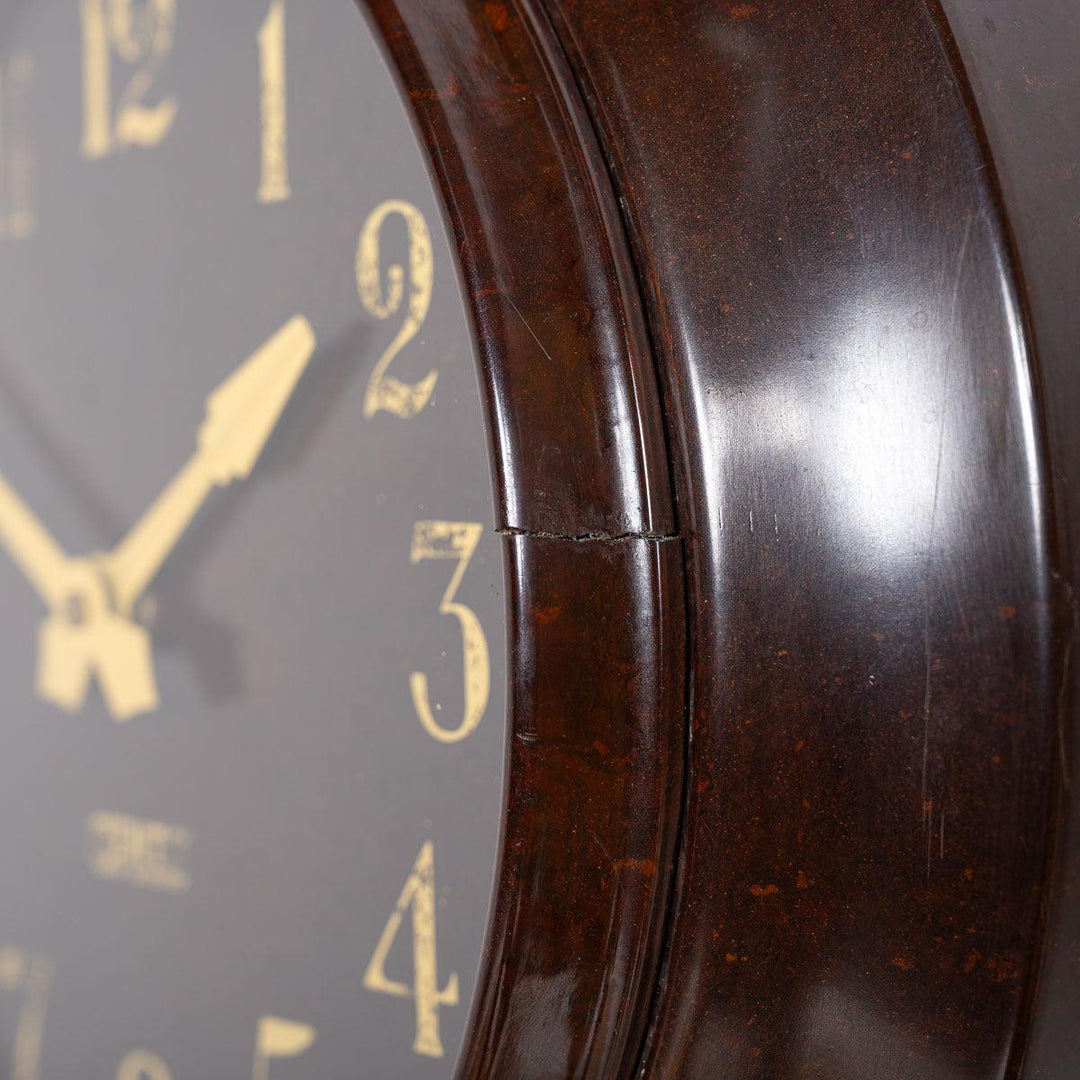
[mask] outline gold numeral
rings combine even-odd
[[[469,607],[454,599],[483,532],[482,524],[433,521],[423,521],[414,526],[410,556],[412,566],[429,559],[453,559],[458,563],[439,607],[440,614],[457,616],[462,630],[464,662],[464,720],[454,729],[443,728],[437,721],[431,706],[428,677],[416,671],[410,675],[410,689],[415,710],[425,730],[435,739],[444,743],[456,743],[468,737],[480,724],[487,707],[490,691],[490,662],[487,642],[480,620]]]
[[[440,1035],[438,1009],[443,1006],[457,1006],[459,999],[459,983],[457,974],[452,974],[443,990],[438,990],[436,932],[436,893],[433,844],[429,841],[424,844],[380,938],[364,977],[364,984],[367,989],[397,997],[414,999],[416,1015],[416,1034],[412,1050],[417,1054],[437,1058],[445,1055]],[[406,914],[411,909],[412,915],[414,978],[413,987],[389,980],[385,968],[387,958]]]
[[[36,229],[36,215],[34,205],[35,157],[27,135],[26,105],[34,73],[32,58],[24,55],[15,58],[6,70],[0,67],[0,235],[20,239],[30,236]]]
[[[175,0],[81,0],[83,50],[84,126],[82,152],[87,159],[98,160],[123,147],[155,147],[165,139],[176,117],[178,108],[175,98],[168,98],[153,107],[144,103],[159,69],[172,48],[176,19]],[[137,68],[120,97],[114,118],[112,98],[112,69],[114,56],[124,63]]]
[[[271,1060],[294,1058],[300,1056],[314,1043],[317,1033],[315,1028],[310,1025],[274,1016],[267,1015],[260,1018],[257,1028],[253,1075],[253,1080],[268,1080],[270,1073]]]
[[[270,10],[257,35],[260,66],[261,149],[262,173],[258,197],[259,203],[270,204],[286,201],[291,197],[287,143],[287,93],[286,70],[286,24],[284,0],[273,0]]]
[[[11,1074],[12,1080],[40,1080],[40,1061],[46,1012],[53,979],[53,965],[48,959],[30,956],[19,948],[0,948],[0,991],[20,994],[21,1001],[12,1045]]]
[[[142,1050],[136,1050],[125,1057],[118,1070],[116,1080],[172,1080],[172,1074],[164,1061],[156,1055]]]
[[[275,1016],[267,1015],[260,1018],[257,1025],[254,1054],[253,1080],[269,1080],[271,1061],[299,1057],[314,1043],[317,1033],[313,1026]],[[167,1065],[159,1056],[144,1050],[136,1050],[126,1056],[118,1069],[116,1080],[172,1080],[172,1075]]]
[[[397,263],[386,269],[386,289],[384,295],[381,268],[381,235],[384,224],[390,215],[399,215],[407,226],[409,249],[408,297],[406,314],[397,335],[382,355],[370,378],[363,412],[368,419],[383,410],[405,420],[418,415],[431,399],[439,374],[433,370],[419,383],[407,384],[387,373],[389,366],[401,351],[418,333],[428,315],[433,289],[433,252],[430,232],[422,213],[410,203],[400,200],[389,200],[377,207],[367,219],[360,236],[356,262],[358,291],[365,308],[378,319],[387,319],[398,313],[405,297],[405,270]]]

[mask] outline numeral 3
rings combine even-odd
[[[428,676],[416,671],[410,675],[410,690],[415,710],[425,730],[436,740],[446,743],[456,743],[468,737],[479,725],[486,710],[490,692],[490,660],[487,640],[479,619],[471,608],[455,600],[463,578],[482,536],[483,525],[475,523],[424,521],[414,525],[410,559],[413,565],[432,559],[453,559],[458,563],[439,607],[440,614],[456,616],[460,624],[463,642],[464,690],[464,719],[455,729],[444,728],[437,721],[431,705]]]

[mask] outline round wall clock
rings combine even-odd
[[[1080,404],[1080,26],[1068,0],[682,0],[230,0],[11,0],[0,17],[0,1076],[20,1080],[425,1080],[1073,1080],[1080,1059],[1075,732]]]

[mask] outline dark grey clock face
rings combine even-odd
[[[450,1076],[463,1037],[485,932],[501,805],[505,655],[500,543],[493,531],[488,455],[471,347],[451,258],[415,138],[373,38],[352,0],[8,0],[0,14],[0,726],[0,1076],[21,1080],[319,1080]]]

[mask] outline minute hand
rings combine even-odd
[[[212,490],[249,477],[292,395],[315,349],[315,336],[308,320],[296,315],[208,398],[206,418],[198,434],[198,449],[125,539],[101,563],[110,581],[119,613],[129,614],[187,530]]]

